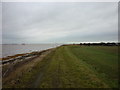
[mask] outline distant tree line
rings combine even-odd
[[[119,46],[120,44],[120,43],[114,43],[116,42],[109,43],[111,42],[104,43],[106,42],[101,42],[99,43],[82,43],[78,44],[80,45],[93,46]]]

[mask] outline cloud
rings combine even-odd
[[[73,42],[92,41],[92,42],[97,41],[117,41],[118,26],[117,25],[118,17],[118,13],[117,9],[118,9],[117,3],[113,2],[109,3],[107,2],[101,3],[103,2],[89,2],[91,3],[85,2],[86,3],[78,2],[80,3],[69,2],[57,3],[53,2],[49,3],[50,2],[42,3],[44,2],[36,3],[32,3],[28,2],[24,3],[17,2],[19,3],[12,3],[4,2],[2,6],[3,10],[2,12],[3,16],[3,43],[53,43],[55,42],[60,43],[65,42],[65,43],[69,42]]]

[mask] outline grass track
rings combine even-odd
[[[117,87],[117,81],[118,79],[117,74],[118,76],[117,67],[117,56],[116,47],[89,47],[71,46],[66,46],[58,48],[55,53],[50,59],[52,60],[47,71],[45,72],[47,72],[43,78],[44,78],[42,82],[39,87],[58,87],[56,88],[65,87],[69,87],[76,88],[76,87],[80,88],[89,87],[95,88],[102,87],[100,88],[111,87]],[[111,52],[110,50],[111,48]],[[110,51],[107,51],[108,50]]]

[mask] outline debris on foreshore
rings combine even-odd
[[[16,62],[19,61],[17,62],[21,61],[32,58],[36,57],[40,55],[44,52],[49,50],[51,49],[46,49],[48,50],[39,51],[28,53],[21,54],[17,54],[13,56],[9,56],[4,58],[2,58],[1,63],[2,61],[2,65]]]

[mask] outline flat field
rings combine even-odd
[[[21,87],[44,88],[117,88],[118,86],[118,47],[116,46],[87,46],[73,45],[69,45],[67,46],[61,46],[53,50],[50,53],[46,54],[41,60],[41,56],[36,58],[37,59],[33,60],[29,63],[23,67],[22,65],[17,69],[16,67],[15,71],[16,69],[16,73],[14,70],[13,73],[9,74],[8,77],[3,78],[3,86],[4,88],[9,87],[16,87],[23,88]],[[34,60],[35,61],[36,61],[32,67],[31,66]],[[22,68],[22,75],[21,73],[20,68]],[[28,68],[26,69],[24,71],[24,68]],[[12,74],[15,73],[17,74]]]

